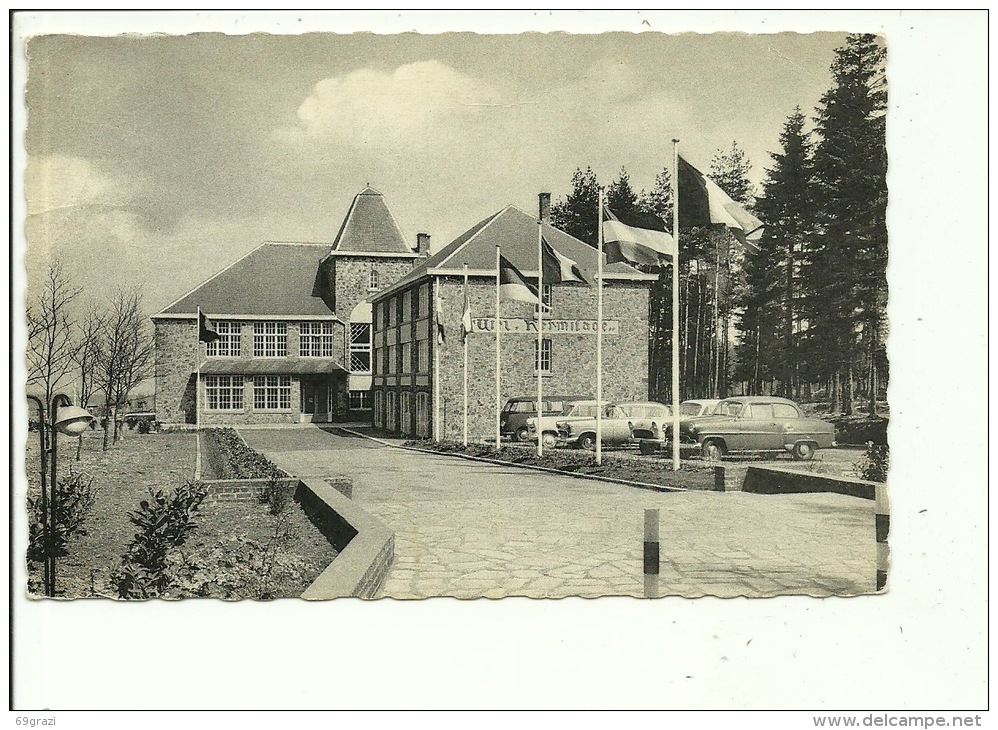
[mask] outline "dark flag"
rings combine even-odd
[[[208,343],[216,341],[222,336],[216,330],[214,325],[208,317],[199,309],[199,332],[198,337],[199,341]]]

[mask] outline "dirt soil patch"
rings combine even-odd
[[[195,457],[195,434],[186,432],[142,434],[129,432],[105,453],[101,451],[101,430],[85,433],[80,462],[75,461],[76,438],[59,437],[59,473],[80,472],[94,479],[98,493],[96,503],[85,524],[86,534],[75,534],[68,546],[68,555],[57,559],[57,596],[65,598],[116,596],[111,584],[111,575],[137,530],[127,517],[153,489],[172,490],[193,476]],[[277,518],[269,514],[267,506],[256,502],[213,502],[206,499],[196,519],[198,526],[183,550],[187,553],[244,538],[260,543],[271,541],[277,528]],[[292,539],[283,543],[284,557],[306,567],[294,581],[274,584],[269,592],[272,597],[298,597],[335,557],[335,550],[293,501],[287,511],[286,528]],[[26,466],[29,494],[37,494],[39,489],[39,450],[37,433],[28,435]],[[42,565],[28,562],[29,595],[41,596]]]

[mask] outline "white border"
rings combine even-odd
[[[892,448],[893,560],[889,595],[852,599],[684,600],[638,601],[633,599],[376,602],[229,604],[189,601],[176,604],[110,605],[104,602],[33,603],[15,594],[17,707],[245,709],[486,707],[679,708],[980,709],[987,703],[987,425],[985,420],[987,248],[986,15],[960,12],[806,11],[697,13],[651,11],[385,12],[223,14],[101,13],[88,17],[96,32],[184,32],[193,17],[201,29],[249,32],[455,30],[596,32],[607,29],[668,31],[864,29],[886,33],[889,46],[890,231]],[[79,14],[26,13],[15,17],[14,60],[22,74],[24,34],[82,31]],[[15,224],[13,301],[23,298],[23,227]],[[23,170],[23,108],[13,110],[15,174]],[[22,468],[24,433],[13,432],[13,469]],[[23,382],[22,342],[14,348],[12,382]],[[13,221],[24,220],[23,201],[13,197]],[[23,401],[14,401],[14,423],[23,423]],[[22,99],[23,79],[17,79],[12,97]],[[793,727],[814,725],[805,715]],[[24,338],[15,310],[15,332]],[[23,525],[13,538],[24,543]]]

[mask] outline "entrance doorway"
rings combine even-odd
[[[331,421],[330,399],[332,391],[329,383],[323,380],[303,379],[301,383],[301,422],[327,423]]]

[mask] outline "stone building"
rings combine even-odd
[[[152,317],[155,328],[155,371],[157,418],[164,424],[195,423],[195,403],[200,403],[201,425],[272,424],[366,419],[371,417],[372,351],[371,296],[403,278],[427,253],[428,237],[419,234],[415,251],[410,247],[380,193],[368,188],[356,195],[332,244],[265,242]],[[213,323],[221,338],[211,343],[198,342],[196,315],[198,307]],[[196,379],[200,360],[200,383]]]
[[[484,219],[406,275],[374,296],[374,351],[373,400],[375,425],[397,433],[419,437],[431,437],[436,418],[441,438],[461,438],[463,430],[464,357],[462,338],[465,263],[473,332],[467,337],[469,436],[494,435],[495,409],[496,246],[500,245],[503,256],[535,283],[538,275],[538,219],[511,206]],[[604,269],[603,393],[606,401],[644,400],[648,398],[649,292],[655,276],[615,262]],[[597,289],[583,283],[544,285],[543,341],[540,360],[544,392],[595,396]],[[536,394],[537,336],[535,305],[513,301],[500,302],[501,349],[500,400]],[[542,234],[557,252],[577,262],[590,282],[595,279],[598,251],[550,225],[545,214]],[[439,404],[432,403],[435,385],[439,390]],[[441,326],[443,343],[436,333]]]

